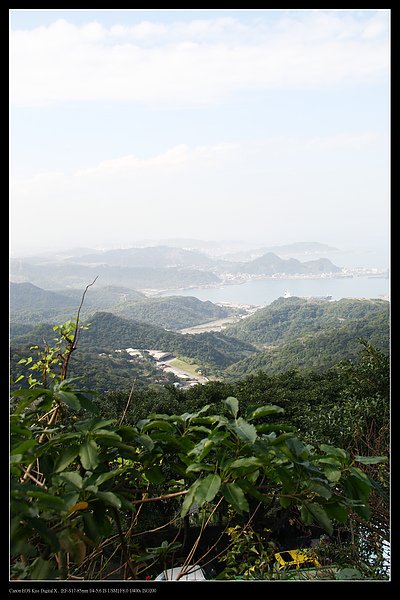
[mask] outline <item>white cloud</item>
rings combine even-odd
[[[270,23],[260,22],[245,24],[233,18],[202,20],[166,24],[146,21],[130,27],[117,24],[109,28],[95,22],[77,26],[60,19],[49,26],[28,30],[11,31],[10,60],[10,86],[12,104],[28,106],[70,101],[137,101],[149,103],[200,104],[218,102],[237,91],[333,85],[345,82],[369,82],[385,74],[388,68],[388,14],[379,12],[359,20],[349,13],[315,11],[286,16]]]
[[[315,230],[323,237],[324,232],[335,230],[345,233],[356,218],[360,233],[366,225],[377,230],[387,222],[387,173],[375,168],[365,170],[364,152],[369,152],[370,163],[381,151],[383,140],[372,132],[356,134],[345,133],[319,138],[289,138],[282,136],[252,143],[224,144],[192,147],[182,144],[145,159],[131,155],[103,161],[94,167],[80,170],[70,175],[59,173],[44,173],[28,179],[11,182],[11,245],[15,251],[24,247],[57,246],[62,239],[64,245],[99,245],[128,243],[135,239],[161,237],[235,238],[275,235],[277,231],[300,227],[304,235]]]

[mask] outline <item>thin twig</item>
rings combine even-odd
[[[61,375],[62,380],[66,379],[68,368],[69,361],[71,356],[72,352],[76,350],[80,331],[79,325],[80,317],[81,310],[83,305],[86,294],[89,288],[94,285],[99,276],[96,276],[92,283],[88,284],[85,289],[83,293],[79,307],[77,313],[76,320],[75,318],[76,325],[73,338],[69,344],[68,351],[66,355],[63,360],[62,370]]]
[[[114,507],[113,511],[115,520],[121,544],[122,552],[125,557],[126,562],[133,577],[135,578],[136,574],[130,559],[129,551],[127,547],[125,538],[122,529],[118,511]]]
[[[140,500],[136,500],[131,502],[133,505],[142,504],[149,502],[161,501],[164,500],[176,497],[187,494],[189,490],[184,490],[182,491],[168,494],[156,497],[144,498]]]
[[[187,573],[191,571],[188,567],[196,551],[201,539],[203,533],[208,524],[216,510],[217,510],[223,499],[222,496],[211,512],[206,521],[203,518],[203,522],[201,526],[199,534],[194,543],[188,555],[185,560],[181,570],[177,577],[177,581],[178,580]]]
[[[25,471],[24,469],[24,479],[22,480],[26,481],[26,477],[30,479],[39,486],[46,490],[48,489],[44,482],[41,482],[37,479],[26,469]]]
[[[126,414],[128,408],[130,404],[134,388],[135,384],[135,379],[132,384],[131,390],[123,413],[121,418],[119,422],[119,426],[121,426],[122,423]]]

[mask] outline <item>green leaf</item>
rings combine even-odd
[[[63,494],[62,498],[63,498],[66,512],[67,511],[74,505],[78,502],[79,497],[79,493],[75,491],[74,492],[70,492]]]
[[[292,499],[290,497],[281,496],[279,497],[279,501],[280,505],[284,508],[288,508],[292,503]]]
[[[191,485],[186,495],[182,504],[181,513],[181,517],[184,517],[188,512],[194,501],[195,495],[197,489],[201,483],[202,479],[198,479]]]
[[[121,501],[119,497],[113,493],[111,492],[104,492],[98,491],[96,495],[99,498],[105,502],[105,503],[110,505],[117,509],[121,508]]]
[[[192,463],[186,468],[186,473],[192,473],[206,471],[213,471],[215,467],[212,465],[207,464],[203,463]]]
[[[325,498],[326,499],[330,499],[332,495],[332,491],[329,487],[329,486],[324,485],[315,481],[310,481],[308,484],[309,489],[316,493],[320,496]]]
[[[277,414],[285,412],[283,408],[276,405],[266,405],[259,407],[250,413],[247,417],[248,420],[251,421],[255,419],[273,414]]]
[[[354,457],[354,460],[363,464],[376,464],[380,463],[385,462],[388,460],[386,456],[360,456],[358,455]]]
[[[224,470],[230,471],[231,470],[240,470],[241,472],[245,472],[249,470],[253,470],[263,465],[260,459],[254,456],[250,456],[252,457],[248,457],[237,459],[232,462],[225,465]]]
[[[231,396],[225,399],[224,402],[228,407],[230,410],[234,418],[236,419],[238,413],[239,405],[237,398]]]
[[[197,419],[202,413],[206,412],[210,409],[211,405],[212,404],[208,404],[204,406],[200,409],[200,410],[193,414],[191,418],[193,419]]]
[[[58,390],[55,394],[57,398],[61,400],[70,408],[74,410],[79,410],[81,409],[81,405],[79,400],[76,395],[70,392],[66,392],[61,390]]]
[[[349,478],[353,484],[357,487],[360,493],[363,497],[367,498],[369,494],[372,487],[372,484],[368,477],[364,472],[359,469],[355,467],[351,467],[348,472],[352,475]]]
[[[246,442],[253,444],[257,438],[257,432],[254,426],[246,421],[241,417],[237,419],[233,428],[239,438]]]
[[[330,517],[337,520],[338,522],[342,523],[346,523],[348,516],[346,509],[341,505],[337,503],[333,504],[326,504],[325,507],[324,507],[329,517]]]
[[[13,447],[11,451],[11,455],[26,453],[26,451],[36,446],[37,444],[36,440],[32,439],[30,439],[21,443],[17,446]]]
[[[297,438],[293,437],[286,440],[286,444],[295,457],[299,458],[303,458],[309,454],[309,453],[305,445]]]
[[[90,399],[86,396],[82,394],[78,394],[77,396],[80,402],[82,408],[89,412],[93,414],[98,414],[99,410],[100,410],[98,406]]]
[[[329,457],[322,457],[318,458],[317,461],[315,461],[323,465],[330,465],[341,468],[341,462],[336,459],[337,458]]]
[[[59,497],[52,495],[42,491],[27,491],[26,495],[33,498],[37,501],[40,506],[52,509],[56,509],[61,510],[65,508],[65,504],[63,499]]]
[[[202,479],[199,485],[196,489],[195,496],[195,501],[201,506],[205,502],[211,502],[219,491],[221,485],[221,481],[220,477],[216,474],[209,474],[206,478]]]
[[[248,479],[241,479],[237,481],[237,483],[244,492],[254,497],[259,500],[263,501],[265,503],[269,504],[271,503],[271,499],[267,496],[263,495]]]
[[[137,459],[138,457],[137,449],[136,448],[124,443],[120,442],[116,442],[112,445],[119,449],[119,453],[121,457],[131,459]],[[101,438],[98,440],[100,445],[106,444],[105,443],[105,442],[101,440]]]
[[[239,514],[249,511],[249,506],[247,500],[243,491],[240,486],[236,483],[228,483],[226,484],[222,484],[221,489],[223,495],[227,502],[236,509]]]
[[[98,486],[103,484],[104,482],[109,480],[118,475],[120,475],[125,472],[125,469],[121,467],[120,469],[116,469],[113,471],[108,471],[107,473],[103,473],[97,477],[94,481],[94,485]]]
[[[58,551],[60,546],[59,541],[56,535],[52,530],[48,528],[45,522],[42,518],[37,517],[33,518],[26,519],[29,525],[39,533],[41,537],[50,548],[54,551]]]
[[[323,444],[319,446],[321,450],[327,454],[327,455],[336,457],[342,462],[348,459],[348,453],[343,449],[334,447],[334,446]]]
[[[32,580],[48,580],[56,578],[57,572],[54,567],[54,563],[50,561],[45,560],[40,557],[35,559],[32,565],[30,572],[29,579]]]
[[[64,470],[78,455],[79,450],[78,446],[72,446],[65,449],[59,457],[56,462],[54,468],[54,472],[57,473]]]
[[[83,481],[82,478],[78,472],[74,471],[72,472],[66,472],[60,473],[59,477],[65,481],[69,483],[74,487],[79,490],[81,490],[83,485]]]
[[[172,431],[174,430],[174,426],[170,423],[164,420],[151,420],[142,427],[141,431],[144,433],[147,431],[151,430],[156,429],[167,431]]]
[[[326,465],[323,469],[324,474],[328,481],[332,483],[335,483],[339,481],[341,477],[341,471],[335,467],[330,465]]]
[[[311,513],[304,504],[301,506],[300,515],[301,519],[303,523],[307,526],[312,525],[314,521],[313,516]]]
[[[116,429],[116,433],[121,436],[123,442],[131,442],[137,437],[138,433],[137,429],[135,427],[124,425],[125,426],[121,426]]]
[[[115,419],[104,419],[98,416],[75,423],[75,427],[83,431],[96,431],[114,423],[115,423]]]
[[[370,519],[372,513],[371,509],[367,503],[363,504],[365,505],[357,505],[353,506],[354,511],[360,516],[367,521]]]
[[[289,439],[293,438],[293,433],[282,433],[282,434],[278,436],[275,438],[268,438],[268,443],[273,446],[280,446]],[[283,447],[287,446],[285,444]]]
[[[204,438],[198,442],[194,448],[188,452],[188,457],[194,457],[200,463],[205,457],[210,452],[214,445],[213,441],[207,438]]]
[[[140,435],[135,438],[135,442],[144,448],[149,451],[153,450],[154,446],[154,443],[150,436],[146,435],[148,434],[142,434],[144,435]]]
[[[246,457],[237,459],[227,465],[229,468],[234,469],[238,468],[259,467],[263,465],[262,461],[258,458],[254,456],[249,456],[251,457]]]
[[[105,429],[98,429],[93,432],[93,437],[96,439],[100,439],[112,442],[114,441],[118,442],[122,441],[122,439],[120,435],[113,431]]]
[[[81,446],[79,450],[79,454],[83,468],[87,470],[93,471],[98,466],[99,462],[99,448],[94,440],[89,440]]]
[[[258,433],[275,432],[292,432],[296,431],[296,428],[292,426],[280,423],[275,423],[271,424],[266,423],[262,423],[260,424],[256,424],[255,426]]]
[[[202,425],[191,425],[188,429],[188,430],[190,433],[195,432],[204,433],[208,435],[211,433],[211,429],[208,428]]]
[[[146,469],[145,474],[146,478],[152,483],[156,485],[161,484],[165,479],[165,477],[160,467],[156,466]]]
[[[23,462],[24,458],[22,454],[17,454],[10,456],[10,465],[18,464],[22,462]],[[28,463],[30,460],[29,458],[29,460]]]
[[[86,534],[88,538],[96,544],[100,541],[101,537],[97,524],[93,516],[90,512],[86,511],[82,516],[84,524],[85,535]]]
[[[23,410],[33,402],[41,397],[48,398],[51,403],[53,396],[52,391],[44,389],[40,388],[41,389],[25,389],[17,390],[12,393],[12,397],[20,397],[22,398],[13,414],[20,415]]]
[[[23,389],[17,390],[12,392],[12,397],[23,397],[28,398],[32,401],[43,395],[52,395],[52,391],[45,389],[42,388],[38,389]]]
[[[331,536],[333,532],[333,527],[329,517],[324,509],[320,504],[316,503],[311,503],[303,502],[303,505],[306,511],[308,511],[312,516],[314,521],[318,522],[327,532]]]

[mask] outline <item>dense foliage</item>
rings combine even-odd
[[[100,348],[113,352],[115,349],[128,348],[151,349],[171,352],[196,359],[200,362],[224,368],[233,363],[251,354],[255,349],[251,344],[228,337],[220,333],[205,333],[194,336],[188,334],[184,335],[166,330],[157,326],[122,318],[107,312],[98,312],[90,319],[90,336],[85,333],[81,336],[80,347],[84,350],[95,351]],[[31,333],[15,338],[15,343],[26,344],[30,340],[38,344],[43,338],[52,339],[52,327],[48,325],[37,326]]]
[[[260,374],[238,383],[215,382],[183,392],[172,387],[144,392],[134,391],[122,400],[110,395],[103,398],[82,390],[67,376],[71,355],[88,332],[83,331],[78,320],[57,328],[55,345],[37,349],[37,358],[22,359],[30,387],[14,391],[11,402],[11,563],[13,579],[108,578],[115,572],[125,579],[142,579],[174,564],[213,564],[219,578],[231,578],[232,536],[238,557],[248,556],[252,543],[263,560],[249,560],[238,577],[274,578],[273,556],[282,527],[305,532],[317,526],[334,540],[337,532],[353,531],[352,548],[357,527],[363,525],[376,542],[387,534],[385,499],[388,483],[386,460],[388,453],[388,360],[382,353],[366,344],[360,364],[345,363],[325,374],[286,373],[275,377]],[[351,561],[338,553],[334,556],[340,567],[356,566],[359,577],[382,577],[382,571],[353,555]],[[193,542],[189,526],[200,528]],[[205,533],[217,527],[215,539]]]
[[[351,299],[342,299],[334,302],[314,301],[296,297],[277,299],[269,305],[259,310],[252,316],[228,327],[224,332],[236,338],[260,344],[273,344],[279,342],[291,341],[307,335],[327,331],[331,333],[340,328],[348,328],[360,321],[366,322],[370,319],[379,318],[381,323],[385,326],[388,333],[389,303],[383,300]]]
[[[324,370],[333,366],[338,362],[344,359],[356,360],[359,354],[361,341],[367,341],[376,347],[386,352],[389,346],[389,334],[387,316],[381,312],[380,314],[364,317],[347,324],[304,335],[296,339],[290,340],[253,355],[228,367],[225,372],[225,377],[239,379],[263,369],[269,373],[278,373],[290,369],[301,369]]]
[[[199,321],[218,312],[218,307],[210,303],[195,301],[191,298],[164,298],[123,302],[123,298],[129,295],[125,288],[113,288],[105,291],[104,301],[117,301],[111,311],[129,311],[136,305],[142,319],[148,319],[151,323],[122,318],[108,312],[93,314],[89,320],[92,324],[90,335],[83,335],[76,356],[85,368],[77,368],[74,373],[85,377],[83,385],[95,387],[99,391],[129,389],[133,378],[145,382],[146,378],[141,365],[132,364],[131,371],[127,361],[116,360],[114,350],[131,347],[167,351],[190,359],[200,364],[205,374],[231,381],[242,379],[261,370],[269,374],[281,373],[291,369],[326,370],[344,359],[358,360],[361,339],[388,354],[389,345],[389,303],[381,300],[343,300],[336,302],[311,302],[297,298],[280,299],[220,333],[210,332],[193,336],[180,334],[155,325],[162,321],[177,325],[191,319]],[[52,326],[41,324],[33,328],[26,325],[11,323],[11,372],[15,378],[21,370],[17,368],[15,357],[27,355],[27,345],[52,339]],[[98,293],[91,289],[87,297],[93,292],[98,300]],[[258,349],[252,343],[253,336]],[[100,360],[99,353],[106,354]],[[151,372],[154,365],[148,365]]]

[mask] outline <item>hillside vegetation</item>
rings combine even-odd
[[[207,301],[201,301],[194,297],[173,296],[149,298],[137,291],[129,288],[113,286],[89,288],[82,313],[83,317],[88,318],[100,309],[106,310],[120,316],[170,329],[183,329],[236,314],[237,310],[217,305]],[[12,283],[10,285],[10,310],[11,324],[38,324],[46,322],[55,324],[67,320],[71,313],[72,308],[78,309],[82,292],[77,289],[66,289],[55,292],[42,289],[30,283]]]
[[[137,303],[142,321],[123,317],[104,311],[91,314],[89,331],[82,331],[79,347],[75,356],[80,364],[87,364],[84,370],[84,384],[94,386],[101,390],[128,389],[134,376],[138,382],[149,383],[153,377],[159,382],[166,382],[159,372],[156,378],[153,363],[144,364],[127,356],[117,358],[114,353],[116,349],[133,348],[164,351],[192,360],[201,366],[204,374],[227,380],[237,380],[260,370],[269,374],[285,372],[289,369],[315,370],[324,371],[343,359],[357,360],[360,349],[360,341],[368,342],[385,353],[389,354],[389,303],[382,300],[343,300],[336,302],[313,302],[298,298],[280,299],[219,333],[213,332],[191,335],[168,331],[156,322],[179,325],[179,318],[189,320],[191,307],[199,307],[205,319],[204,306],[209,304],[210,315],[215,315],[215,305],[188,298],[163,298]],[[54,336],[52,324],[40,324],[33,328],[25,324],[16,324],[11,326],[11,371],[15,378],[21,371],[16,362],[28,351],[28,343],[41,344],[44,338],[49,344]],[[120,305],[122,312],[135,313],[135,304]]]
[[[332,302],[327,302],[294,297],[277,299],[269,305],[259,310],[253,315],[246,319],[227,327],[224,333],[233,337],[261,345],[279,343],[286,341],[291,341],[301,336],[312,333],[316,333],[327,329],[332,330],[347,326],[359,320],[380,315],[388,322],[389,314],[389,304],[386,300],[350,299],[343,299]]]
[[[107,312],[98,312],[90,319],[90,327],[88,331],[83,331],[80,338],[80,351],[112,352],[116,349],[127,348],[149,349],[170,352],[195,359],[201,363],[222,369],[233,363],[245,358],[256,351],[255,347],[247,342],[228,337],[221,333],[203,333],[195,336],[187,334],[183,335],[175,332],[168,331],[161,327],[145,323],[122,318]],[[51,341],[54,335],[52,326],[45,324],[37,326],[30,331],[16,337],[13,342],[13,346],[26,345],[30,341],[39,344],[45,339]]]

